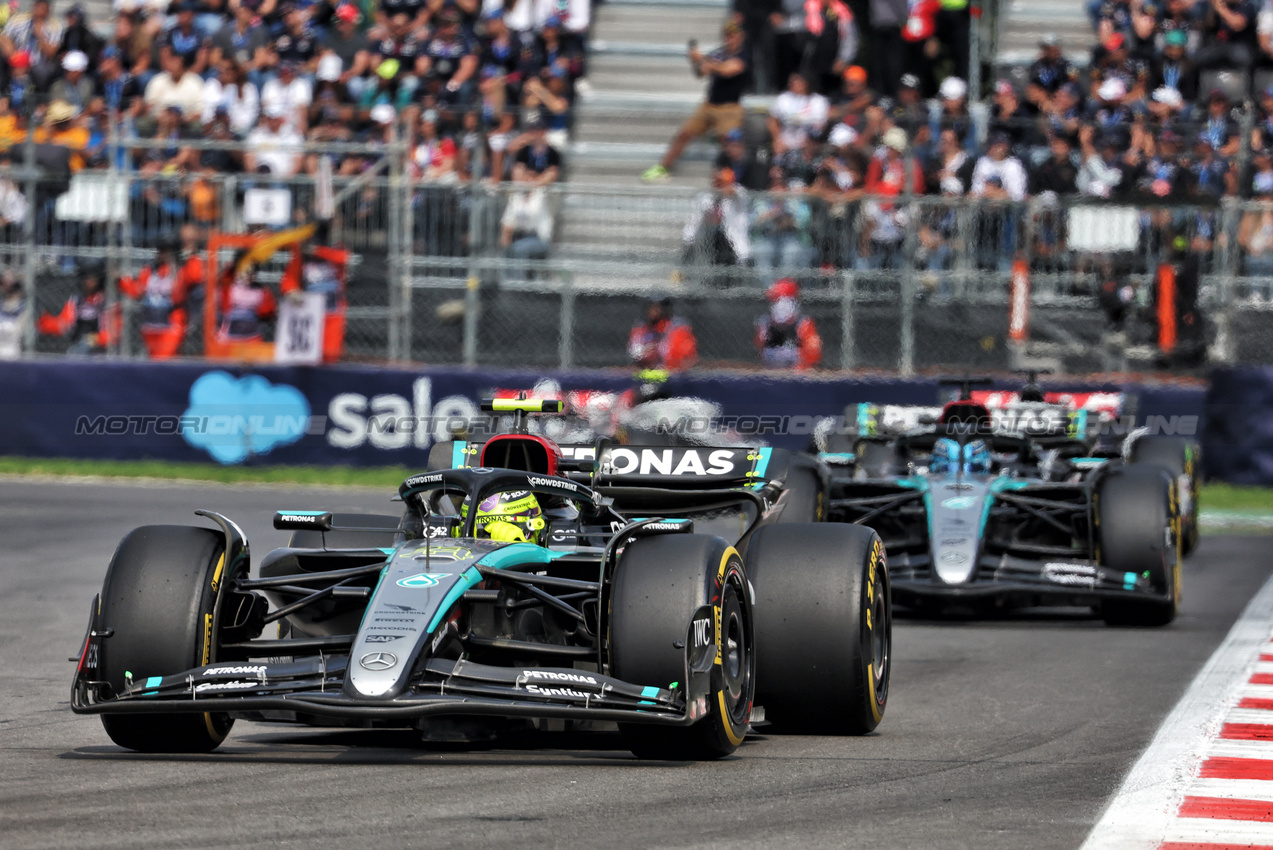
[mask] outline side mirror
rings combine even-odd
[[[279,511],[273,517],[273,527],[278,530],[312,530],[324,532],[332,529],[333,514],[329,511]]]

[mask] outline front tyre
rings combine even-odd
[[[643,759],[688,760],[718,759],[733,753],[742,742],[748,728],[754,696],[755,661],[751,603],[746,574],[739,553],[722,539],[703,535],[670,535],[634,541],[623,555],[613,581],[611,617],[611,665],[613,675],[634,684],[668,687],[674,682],[683,683],[685,693],[691,692],[686,670],[692,668],[710,682],[706,696],[707,714],[690,727],[677,727],[621,723],[619,729],[631,752]],[[694,620],[712,619],[707,646],[697,644]]]
[[[747,548],[747,570],[755,588],[757,643],[757,702],[777,728],[791,731],[862,735],[876,729],[886,709],[891,671],[891,592],[883,545],[875,532],[861,525],[822,524],[776,525],[758,529]]]
[[[135,681],[172,674],[217,661],[217,641],[214,609],[220,585],[230,579],[224,561],[224,539],[220,533],[205,528],[181,526],[144,526],[134,530],[122,540],[108,569],[102,592],[99,622],[114,632],[102,641],[101,674],[115,694],[123,693],[126,673]],[[195,753],[212,751],[225,739],[234,721],[229,715],[216,713],[184,714],[102,714],[102,722],[111,740],[121,747],[146,753]]]

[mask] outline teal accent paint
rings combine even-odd
[[[823,452],[818,454],[820,458],[829,462],[852,463],[856,461],[856,455],[852,452]]]
[[[902,488],[921,491],[927,519],[929,538],[934,537],[932,522],[932,505],[930,485],[926,478],[905,478],[896,480],[896,485]]]
[[[511,564],[547,564],[568,553],[547,549],[532,543],[513,543],[484,556],[476,563],[495,569],[502,569]]]
[[[1081,458],[1074,458],[1069,462],[1076,466],[1098,466],[1109,462],[1109,458],[1094,458],[1085,457]]]
[[[465,452],[467,445],[467,441],[455,441],[453,445],[452,462],[452,468],[461,468],[464,466]]]
[[[299,510],[282,510],[277,513],[285,515],[316,516],[320,516],[329,512],[325,511]]]
[[[642,690],[642,697],[650,698],[657,697],[660,689],[652,686],[645,686]]]
[[[380,586],[387,574],[389,569],[388,563],[386,563],[379,575],[375,586],[369,599],[374,600],[378,592]],[[361,619],[358,631],[362,632],[362,627],[365,622],[366,617],[374,605],[368,604],[364,610],[364,613]]]
[[[765,447],[759,450],[760,457],[756,464],[754,471],[756,477],[764,477],[766,470],[772,454],[772,448]]]
[[[857,431],[860,436],[874,436],[875,430],[873,415],[877,410],[874,404],[867,403],[858,403],[857,408],[856,419]]]
[[[148,677],[144,686],[146,688],[156,688],[162,683],[162,677],[156,677]]]
[[[1129,591],[1135,588],[1137,578],[1135,572],[1126,572],[1124,575],[1124,589]]]
[[[458,581],[453,585],[437,609],[427,628],[427,633],[432,634],[445,617],[449,614],[450,610],[467,591],[482,580],[481,573],[474,567],[469,567],[460,577]],[[518,545],[531,545],[529,544],[514,544]]]
[[[393,548],[377,547],[379,550],[387,555],[392,555],[396,550]]]
[[[983,536],[995,495],[1002,492],[1012,492],[1021,490],[1029,486],[1028,482],[1016,480],[1007,477],[1001,476],[991,482],[988,493],[985,499],[978,532],[978,538]]]

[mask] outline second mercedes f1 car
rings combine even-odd
[[[993,411],[971,394],[971,382],[965,379],[960,398],[937,409],[860,405],[849,413],[856,432],[838,445],[823,434],[820,457],[833,468],[827,512],[830,520],[866,525],[878,531],[887,550],[895,600],[903,606],[927,610],[958,604],[979,608],[1074,604],[1095,607],[1109,624],[1165,625],[1175,618],[1181,591],[1181,560],[1196,538],[1196,447],[1184,439],[1133,432],[1117,446],[1102,445],[1086,427],[1086,417],[1040,395],[1012,401],[1008,415]]]

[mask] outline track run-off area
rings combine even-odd
[[[72,715],[68,688],[88,611],[118,540],[141,524],[205,524],[192,512],[199,507],[223,512],[243,525],[257,558],[287,539],[270,525],[277,508],[394,512],[386,491],[116,481],[6,479],[0,485],[0,847],[343,846],[757,848],[786,844],[805,847],[1059,848],[1133,846],[1103,836],[1156,847],[1162,836],[1117,832],[1138,804],[1163,813],[1164,824],[1191,798],[1205,800],[1184,813],[1215,812],[1217,781],[1185,775],[1234,743],[1222,739],[1224,724],[1258,725],[1254,700],[1273,664],[1273,589],[1256,598],[1273,572],[1269,538],[1209,534],[1185,567],[1181,617],[1165,630],[1114,629],[1081,612],[1056,609],[990,620],[895,620],[893,677],[887,714],[877,733],[860,739],[758,733],[730,759],[712,763],[640,763],[610,733],[530,733],[475,747],[425,745],[414,732],[329,730],[240,722],[219,750],[207,756],[140,756],[113,746],[97,718]],[[1188,742],[1161,751],[1167,729],[1189,730]],[[1273,823],[1260,840],[1258,825],[1242,833],[1256,844],[1273,844]],[[1212,840],[1185,829],[1178,840]]]

